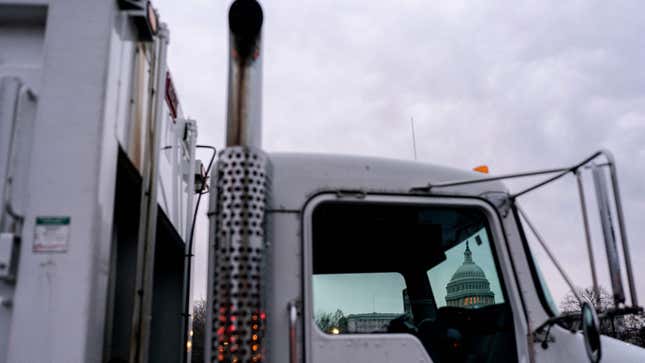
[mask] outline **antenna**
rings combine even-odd
[[[414,160],[417,161],[416,139],[415,135],[414,120],[414,119],[415,118],[411,117],[411,127],[412,139],[414,156]]]

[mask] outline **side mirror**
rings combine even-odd
[[[587,300],[583,302],[581,313],[581,325],[583,333],[585,346],[590,362],[595,363],[599,362],[601,357],[600,326],[598,316],[592,304]]]

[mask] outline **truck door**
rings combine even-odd
[[[339,199],[335,194],[318,196],[309,202],[304,212],[304,253],[305,293],[304,304],[305,356],[307,362],[475,362],[511,362],[528,360],[526,341],[526,324],[507,253],[502,245],[503,237],[497,215],[485,202],[473,199],[429,198],[402,196],[369,196],[359,199]]]

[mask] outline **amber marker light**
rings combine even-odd
[[[473,171],[479,172],[480,173],[487,174],[489,173],[489,169],[487,165],[481,165],[474,168],[473,167]]]

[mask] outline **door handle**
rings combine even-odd
[[[289,323],[289,363],[297,363],[297,346],[296,329],[298,314],[296,302],[292,300],[288,303],[287,307]]]

